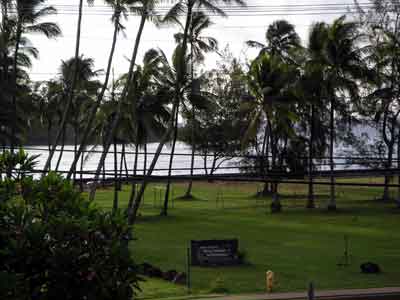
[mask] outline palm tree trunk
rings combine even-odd
[[[276,178],[272,184],[272,196],[271,211],[272,213],[276,213],[281,212],[282,208],[282,206],[279,198],[278,187],[278,182]],[[276,170],[277,150],[277,139],[272,136],[271,137],[271,142],[272,162],[272,170],[274,171]],[[268,127],[272,128],[270,125]],[[272,134],[272,129],[271,132]]]
[[[172,112],[170,119],[168,123],[166,132],[164,134],[161,139],[154,155],[151,163],[147,171],[146,176],[144,176],[143,181],[139,190],[135,197],[135,199],[131,210],[128,211],[128,224],[131,225],[135,224],[138,209],[139,209],[142,198],[143,195],[149,181],[149,178],[152,174],[160,155],[165,144],[168,140],[171,134],[174,129],[174,118],[177,109],[179,105],[179,101],[175,100],[173,105]]]
[[[110,129],[103,152],[98,165],[94,179],[94,184],[92,185],[89,197],[90,201],[93,201],[95,196],[97,186],[97,182],[103,161],[104,161],[110,146],[112,138],[115,134],[121,115],[122,106],[128,94],[130,88],[130,84],[132,80],[134,67],[136,62],[136,59],[141,38],[143,31],[144,25],[147,17],[147,13],[145,11],[142,16],[140,24],[136,38],[131,60],[128,74],[128,78],[124,87],[124,89],[119,100],[117,112]]]
[[[173,139],[170,157],[168,173],[168,180],[167,182],[165,195],[164,204],[163,208],[160,214],[162,216],[167,216],[168,214],[168,208],[170,189],[171,181],[171,177],[173,161],[176,143],[177,139],[178,123],[179,105],[175,117],[175,122],[173,135]]]
[[[123,140],[122,145],[120,161],[120,169],[119,173],[120,183],[121,183],[118,188],[119,191],[121,191],[122,178],[123,174],[123,170],[124,164],[123,166],[125,155],[125,143]]]
[[[57,172],[59,168],[62,158],[63,152],[64,152],[65,142],[66,129],[64,129],[62,137],[62,141],[61,148],[59,154],[60,152],[58,159],[55,170]]]
[[[134,180],[131,185],[131,191],[129,200],[128,205],[128,212],[132,210],[133,205],[135,197],[136,189],[136,181]],[[138,156],[139,148],[138,142],[136,142],[135,145],[135,156],[134,161],[133,174],[134,176],[137,175]]]
[[[16,34],[16,40],[14,56],[13,65],[13,80],[14,88],[12,100],[12,108],[13,116],[11,132],[11,138],[10,149],[11,153],[14,153],[15,146],[16,142],[17,122],[17,101],[16,96],[18,88],[17,77],[17,66],[19,49],[22,32],[22,20],[18,19],[17,29]],[[18,5],[18,1],[17,4],[17,11],[19,11]]]
[[[330,198],[328,206],[328,210],[336,210],[335,186],[334,165],[334,101],[332,96],[330,106],[330,147],[329,151],[330,167]]]
[[[382,200],[385,202],[389,201],[390,200],[389,193],[389,188],[388,186],[390,182],[391,176],[386,175],[384,179],[384,188]],[[392,167],[393,151],[393,144],[391,144],[389,148],[386,166],[387,170],[388,169]]]
[[[80,191],[83,192],[83,172],[84,156],[84,151],[81,156],[80,163]]]
[[[57,145],[66,126],[68,117],[72,103],[74,95],[74,90],[77,82],[78,72],[78,60],[80,49],[81,26],[82,20],[83,0],[80,0],[79,4],[78,19],[77,29],[76,36],[76,43],[74,59],[75,65],[72,84],[71,88],[68,92],[69,97],[68,98],[67,104],[64,110],[63,115],[61,122],[61,125],[56,135],[52,149],[50,152],[44,167],[44,171],[47,171],[49,169],[50,163],[53,157],[57,147]],[[67,178],[70,179],[70,176]],[[45,175],[45,173],[42,174]]]
[[[143,175],[147,174],[146,173],[147,167],[147,140],[145,137],[144,144],[144,160]]]
[[[268,173],[269,167],[269,156],[268,158],[269,152],[269,139],[270,141],[268,122],[265,126],[263,143],[261,156],[262,154],[262,162],[260,165],[263,178],[264,176],[265,178],[265,174],[266,169]],[[270,182],[265,182],[264,185],[263,191],[262,191],[260,196],[267,196],[271,194],[270,186]]]
[[[119,188],[118,171],[118,167],[117,148],[117,144],[115,136],[114,138],[114,180],[114,196],[113,205],[113,209],[112,211],[114,215],[118,208],[118,196]]]
[[[69,179],[74,171],[76,167],[78,161],[87,144],[87,141],[91,131],[92,131],[92,124],[95,119],[97,111],[103,99],[105,92],[107,88],[111,72],[112,64],[116,46],[118,33],[119,24],[120,16],[118,13],[114,22],[114,30],[112,43],[111,48],[109,55],[106,73],[104,82],[101,91],[97,97],[96,102],[92,107],[91,111],[89,113],[88,121],[86,125],[76,157],[73,162],[68,173],[67,178]]]
[[[191,177],[188,185],[187,190],[184,196],[184,198],[188,199],[192,199],[193,198],[192,194],[193,178],[192,180],[194,167],[195,151],[194,129],[195,123],[195,109],[193,103],[192,105],[192,118],[191,139],[191,151],[192,149],[191,158],[191,162],[190,175]],[[193,89],[194,69],[193,48],[193,43],[191,38],[191,73],[192,91],[193,94]]]
[[[188,185],[187,190],[184,196],[185,199],[192,199],[193,197],[192,192],[193,180],[192,178],[194,174],[194,170],[195,152],[195,139],[194,135],[195,117],[195,110],[193,105],[192,108],[192,119],[191,138],[191,162],[190,175],[191,177]]]
[[[76,159],[77,152],[78,138],[78,130],[77,126],[74,126],[74,159]],[[76,173],[74,170],[73,177],[73,182],[77,181],[76,180]]]
[[[398,134],[397,149],[397,167],[400,171],[400,130]],[[398,175],[398,183],[399,187],[398,187],[396,203],[398,208],[400,208],[400,172]]]
[[[50,154],[51,148],[51,133],[52,123],[50,122],[48,122],[47,132],[48,144],[48,151]],[[50,161],[49,168],[50,170],[51,168],[51,163]]]
[[[309,148],[308,169],[309,184],[308,185],[308,195],[307,208],[311,209],[316,207],[315,206],[314,192],[313,179],[313,174],[312,176],[313,168],[313,158],[314,150],[313,152],[314,140],[314,122],[315,108],[313,104],[311,105],[310,124],[310,135]]]
[[[144,178],[140,189],[136,195],[133,207],[131,211],[128,211],[128,224],[133,225],[136,219],[137,213],[140,206],[141,200],[143,195],[149,179],[154,169],[166,141],[167,141],[173,131],[175,127],[174,117],[179,109],[180,99],[177,93],[172,109],[172,115],[171,115],[167,129],[159,144],[154,156],[151,164],[147,172],[147,174]],[[179,85],[185,84],[183,79],[185,72],[183,69],[184,67],[184,62],[186,55],[188,33],[190,25],[192,14],[192,7],[190,4],[188,7],[185,27],[184,32],[180,62],[181,70],[178,70],[177,83],[177,92],[181,89],[178,89]]]

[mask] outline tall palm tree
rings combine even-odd
[[[119,139],[129,137],[129,141],[135,145],[135,154],[133,174],[137,176],[138,156],[139,146],[142,145],[145,151],[144,156],[144,173],[147,165],[146,144],[148,140],[161,137],[165,131],[165,126],[170,118],[170,112],[167,106],[170,102],[169,95],[166,91],[160,88],[159,83],[154,79],[159,70],[159,62],[155,56],[151,55],[152,50],[146,53],[143,61],[143,65],[136,68],[131,84],[136,92],[129,95],[126,100],[123,111],[127,113],[122,116],[122,123],[125,128],[121,133],[118,129],[119,135],[124,135]],[[128,204],[128,219],[131,215],[136,191],[136,183],[132,182],[131,191]],[[119,81],[119,85],[124,86],[128,74],[124,74]]]
[[[26,70],[32,66],[31,59],[38,57],[38,51],[25,36],[21,36],[19,42],[20,45],[16,60],[14,58],[11,53],[15,52],[16,38],[16,27],[17,25],[15,16],[7,16],[7,22],[3,22],[0,26],[0,94],[1,117],[2,123],[0,127],[2,138],[4,144],[11,144],[17,140],[23,130],[26,119],[22,118],[23,114],[23,101],[16,102],[16,108],[13,104],[14,95],[23,100],[28,87],[29,77]],[[14,75],[16,75],[18,89],[14,88]],[[18,111],[16,119],[14,115],[14,107]],[[16,69],[14,73],[14,66]]]
[[[130,93],[136,92],[131,88],[130,84],[132,80],[137,56],[140,43],[145,23],[148,20],[152,20],[158,23],[158,18],[154,12],[155,5],[157,4],[158,0],[138,0],[137,2],[140,6],[135,6],[130,9],[141,16],[140,22],[135,41],[130,62],[127,81],[125,86],[122,92],[118,103],[117,110],[116,114],[107,136],[104,149],[99,161],[94,178],[95,184],[92,185],[91,191],[89,196],[90,200],[94,200],[95,195],[97,186],[96,184],[100,174],[101,169],[107,155],[109,148],[114,137],[122,114],[122,106],[126,98]]]
[[[195,64],[203,62],[205,58],[203,54],[218,51],[218,43],[215,38],[207,36],[202,36],[203,31],[210,27],[213,24],[209,18],[203,12],[199,11],[200,12],[194,12],[190,25],[189,34],[190,51],[191,69],[192,93],[196,87],[193,84]],[[192,124],[192,135],[191,148],[192,146],[190,175],[193,176],[195,152],[194,132],[195,116],[195,106],[192,105],[190,116]],[[193,198],[192,193],[193,180],[190,179],[186,192],[183,198],[188,199]],[[175,38],[176,42],[181,45],[183,38],[183,33],[176,33]]]
[[[186,84],[187,72],[187,67],[185,63],[187,55],[187,44],[189,35],[190,21],[195,8],[198,7],[222,15],[226,14],[217,6],[219,1],[213,0],[179,0],[169,11],[166,15],[163,20],[166,23],[176,24],[180,16],[185,15],[185,24],[183,32],[182,45],[177,52],[178,59],[177,63],[178,63],[177,67],[178,73],[175,90],[175,95],[173,99],[172,114],[168,124],[166,132],[160,141],[160,142],[140,189],[135,198],[132,217],[129,221],[131,225],[136,221],[136,214],[146,187],[148,182],[148,178],[152,173],[165,143],[172,132],[175,124],[174,117],[177,113],[180,102],[181,87]],[[221,2],[226,4],[235,3],[242,5],[244,5],[243,0],[222,0]]]
[[[193,24],[193,18],[198,10],[202,8],[220,15],[221,16],[226,16],[223,10],[220,9],[217,5],[217,1],[213,0],[180,0],[171,8],[164,18],[164,23],[170,23],[179,25],[183,29],[183,33],[180,38],[181,41],[178,45],[176,51],[178,58],[176,66],[177,81],[176,82],[176,92],[174,104],[176,113],[176,120],[171,125],[175,127],[173,131],[173,142],[171,151],[169,173],[172,166],[173,156],[176,141],[178,121],[177,120],[180,108],[181,101],[180,96],[182,87],[186,85],[186,80],[188,80],[186,57],[188,44],[192,35],[190,33],[191,24]],[[169,194],[169,181],[168,181],[164,204],[164,209],[161,214],[166,214]],[[222,0],[222,2],[229,4],[233,2],[244,6],[243,0]],[[181,15],[185,15],[185,21],[184,26],[180,23],[179,18]],[[201,15],[197,15],[198,20],[205,19]],[[208,25],[206,21],[203,25]],[[170,174],[169,174],[168,178],[170,178]]]
[[[56,9],[51,6],[40,7],[47,1],[43,0],[16,0],[16,22],[15,45],[14,55],[13,74],[14,93],[13,94],[13,119],[12,134],[11,151],[14,152],[15,141],[17,113],[17,98],[16,94],[18,83],[17,73],[18,55],[20,48],[22,35],[28,33],[39,33],[44,35],[48,38],[54,38],[60,35],[61,31],[57,24],[50,22],[41,22],[41,19],[45,17],[56,13]]]
[[[279,20],[272,23],[268,28],[265,35],[266,44],[250,40],[245,43],[250,47],[261,49],[258,56],[260,57],[267,53],[271,56],[279,59],[286,63],[290,63],[296,65],[300,65],[302,58],[302,49],[300,37],[295,30],[294,25],[284,20]],[[269,118],[265,115],[261,114],[259,116],[261,119],[257,122],[258,126],[264,125],[264,136],[261,149],[261,156],[265,156],[266,159],[261,158],[260,165],[260,169],[263,175],[265,172],[265,168],[269,168],[270,130],[267,119]],[[265,183],[262,195],[266,196],[266,195],[270,194],[269,184]],[[256,131],[256,128],[252,129]]]
[[[79,148],[72,164],[68,173],[67,178],[71,177],[76,168],[77,163],[83,151],[85,150],[88,138],[92,129],[92,126],[95,119],[96,113],[100,106],[103,99],[108,86],[111,72],[113,59],[115,51],[117,41],[118,33],[124,29],[124,27],[121,22],[121,18],[127,18],[128,9],[132,9],[132,5],[138,1],[134,0],[104,0],[107,4],[111,6],[113,9],[112,21],[114,25],[113,37],[106,70],[105,77],[101,90],[97,97],[96,103],[89,112],[88,119],[86,126],[83,133]]]
[[[72,86],[75,75],[76,73],[77,82],[74,89],[74,97],[70,109],[72,113],[68,121],[67,125],[70,124],[73,130],[74,139],[74,159],[76,158],[79,133],[80,130],[86,122],[86,111],[94,106],[94,100],[101,85],[97,78],[100,74],[102,70],[94,70],[94,60],[91,58],[85,58],[82,54],[76,63],[75,58],[71,58],[68,60],[62,62],[60,69],[60,78],[59,82],[62,88],[61,97],[61,101],[64,106],[67,100],[68,102],[68,93]],[[61,150],[59,157],[59,162],[61,159],[63,154]],[[62,150],[64,146],[64,141],[62,141]],[[68,129],[65,126],[64,132]],[[78,68],[77,72],[74,68]]]
[[[330,143],[329,150],[331,177],[330,200],[328,206],[329,210],[336,210],[334,166],[335,112],[345,113],[347,105],[343,96],[349,95],[351,99],[356,100],[359,95],[359,88],[357,83],[357,79],[363,79],[366,75],[366,68],[359,42],[362,37],[359,31],[359,25],[355,22],[347,22],[344,16],[335,20],[326,30],[322,28],[323,33],[320,38],[325,39],[325,46],[322,50],[324,53],[323,58],[320,62],[324,68],[325,78],[324,83],[328,99],[330,115],[329,121],[330,133]]]
[[[73,90],[77,82],[77,76],[78,68],[76,65],[75,70],[73,77],[71,89],[68,93],[69,96],[63,113],[61,121],[61,125],[56,135],[53,146],[49,154],[44,167],[44,171],[48,170],[51,164],[52,159],[57,148],[59,142],[62,136],[66,126],[70,111],[70,107],[72,103],[73,99]],[[79,0],[77,29],[76,33],[75,50],[74,58],[76,63],[78,62],[78,58],[80,53],[81,31],[82,18],[83,12],[83,6],[84,0]],[[94,0],[88,0],[88,4],[92,4]]]
[[[279,20],[272,23],[268,28],[266,32],[266,37],[265,37],[267,44],[264,44],[256,41],[250,40],[245,43],[251,47],[260,49],[260,55],[266,52],[274,56],[279,56],[283,60],[287,62],[295,62],[295,57],[301,47],[301,40],[295,29],[294,25],[285,20]]]
[[[251,117],[247,131],[245,135],[245,142],[249,140],[255,136],[260,124],[261,116],[265,114],[268,130],[272,157],[271,162],[272,171],[282,172],[282,159],[279,159],[279,155],[284,153],[287,147],[288,139],[294,136],[294,127],[297,117],[292,104],[297,98],[294,92],[299,75],[299,71],[295,65],[284,62],[280,56],[273,56],[263,53],[251,63],[248,79],[248,83],[251,94],[254,98],[246,103],[246,110]],[[278,182],[276,177],[273,184],[273,200],[271,204],[271,212],[280,212],[281,206],[278,194]]]
[[[320,83],[324,81],[324,51],[326,44],[326,40],[328,27],[325,23],[321,22],[313,24],[309,34],[309,38],[307,47],[306,60],[304,66],[304,71],[300,83],[300,96],[309,107],[309,112],[305,112],[310,116],[305,118],[307,121],[310,133],[308,143],[309,147],[308,156],[308,165],[309,183],[307,208],[315,208],[315,203],[313,179],[312,173],[314,166],[313,162],[315,154],[325,150],[325,135],[324,116],[324,101],[327,96],[327,92]]]

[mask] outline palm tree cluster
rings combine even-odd
[[[75,55],[61,63],[58,76],[50,81],[31,83],[28,70],[38,52],[29,41],[26,33],[41,33],[52,39],[62,33],[56,24],[41,21],[46,15],[55,13],[55,9],[46,5],[46,0],[2,0],[1,5],[2,19],[0,37],[0,140],[4,146],[10,145],[12,150],[23,143],[24,130],[30,125],[45,129],[49,152],[44,171],[59,170],[65,143],[72,140],[74,147],[74,158],[67,175],[70,180],[76,178],[90,152],[89,145],[102,145],[101,155],[91,184],[90,199],[94,199],[99,178],[106,175],[105,160],[112,146],[114,150],[114,164],[115,188],[113,208],[118,209],[119,178],[131,174],[138,175],[140,170],[144,178],[141,183],[132,182],[127,214],[130,225],[135,222],[144,192],[165,144],[171,142],[168,173],[169,180],[172,173],[176,143],[179,137],[192,146],[191,175],[193,175],[195,153],[202,153],[206,166],[209,155],[213,156],[211,175],[225,159],[243,153],[257,153],[255,160],[244,162],[244,170],[252,169],[263,176],[278,174],[272,182],[266,182],[263,194],[273,195],[272,211],[281,211],[278,190],[280,173],[289,171],[300,174],[308,174],[309,185],[308,208],[315,207],[312,172],[317,168],[318,158],[328,154],[331,173],[331,191],[328,209],[336,209],[335,192],[335,143],[346,136],[342,128],[351,128],[351,122],[373,121],[380,130],[387,154],[386,167],[392,167],[395,141],[400,143],[399,108],[399,20],[394,13],[398,7],[389,8],[381,3],[390,1],[374,1],[375,8],[368,12],[360,11],[361,21],[349,21],[343,16],[330,23],[314,23],[310,30],[307,44],[303,45],[293,25],[284,20],[275,21],[267,29],[265,42],[247,41],[248,46],[258,48],[260,53],[245,65],[219,51],[217,39],[204,35],[204,30],[213,25],[207,13],[225,15],[219,4],[245,4],[240,0],[178,0],[164,17],[156,13],[158,0],[104,0],[112,9],[111,21],[114,27],[107,64],[103,70],[96,70],[92,59],[81,55],[80,44],[83,0],[79,0],[79,8]],[[148,21],[160,26],[176,26],[180,30],[175,36],[176,48],[170,60],[161,49],[149,49],[140,64],[137,59],[143,30]],[[119,38],[130,12],[140,17],[127,72],[118,78],[113,76],[113,61]],[[198,68],[209,52],[216,52],[227,61],[215,69],[203,72]],[[147,143],[156,140],[160,143],[148,164]],[[170,180],[168,181],[161,215],[168,215]],[[129,163],[125,150],[127,145],[133,146],[135,153],[133,161]],[[181,115],[185,121],[185,128],[179,131],[178,120]],[[192,184],[189,182],[186,198],[192,198]],[[145,163],[139,163],[139,153],[143,149]],[[117,145],[123,146],[121,156],[117,156]],[[383,199],[388,199],[388,191],[385,187]],[[34,110],[39,118],[25,112]],[[56,164],[54,160],[55,153],[59,153]]]

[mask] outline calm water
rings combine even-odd
[[[191,147],[181,142],[177,142],[176,146],[175,153],[184,155],[175,155],[173,162],[173,175],[189,175],[191,163]],[[168,173],[170,148],[167,144],[163,149],[162,153],[157,162],[153,175],[167,175]],[[26,151],[30,154],[34,155],[39,154],[37,169],[43,169],[48,156],[47,146],[27,146]],[[84,167],[82,168],[86,171],[95,171],[101,155],[101,153],[92,152],[92,153],[85,153]],[[64,151],[60,164],[59,171],[68,171],[72,163],[74,154],[73,152]],[[131,152],[126,155],[128,169],[132,175],[134,163],[134,147],[126,146],[126,152]],[[224,162],[221,166],[225,168],[228,167],[232,169],[219,169],[216,174],[229,173],[236,173],[238,171],[233,160],[228,162]],[[194,167],[200,169],[194,170],[194,174],[205,174],[204,167],[204,158],[196,155],[194,163]],[[147,167],[151,164],[154,154],[159,143],[152,143],[147,145]],[[113,172],[114,166],[114,153],[109,153],[106,158],[106,172]],[[145,159],[143,154],[138,155],[138,169],[138,173],[143,172]],[[59,156],[59,152],[57,152],[52,159],[52,168],[54,169]],[[212,158],[208,156],[207,163],[209,169],[212,163]],[[73,150],[74,146],[65,146],[65,150]],[[118,154],[118,170],[120,167],[120,160],[121,154]],[[117,152],[122,150],[122,145],[117,145]],[[94,151],[102,151],[102,147],[96,147]],[[144,153],[143,148],[138,151]],[[91,175],[84,175],[84,177],[91,177]],[[91,145],[86,149],[92,149]],[[110,147],[110,152],[114,150]]]

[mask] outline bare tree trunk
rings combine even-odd
[[[314,145],[314,122],[315,112],[314,114],[315,109],[313,104],[311,105],[310,124],[310,135],[309,148],[308,169],[309,184],[308,185],[308,195],[307,208],[311,209],[316,207],[315,206],[314,192],[313,177],[313,159],[314,149],[313,151]]]
[[[79,3],[78,20],[76,36],[76,43],[74,59],[75,65],[72,84],[71,89],[68,93],[68,99],[67,104],[64,110],[63,115],[61,122],[61,125],[56,135],[52,149],[50,152],[44,167],[44,171],[47,171],[49,169],[50,163],[53,157],[60,139],[66,127],[68,117],[72,103],[74,95],[74,90],[77,82],[78,72],[78,64],[77,66],[79,56],[80,46],[81,26],[82,20],[83,0],[80,0]],[[70,179],[70,176],[67,177]],[[42,174],[45,175],[45,173]]]
[[[331,171],[330,178],[330,198],[328,206],[328,210],[333,210],[333,211],[337,209],[336,202],[335,189],[335,185],[334,164],[334,101],[332,96],[331,100],[330,109],[330,148],[329,152],[330,162],[330,173]]]
[[[168,173],[168,178],[167,182],[165,195],[164,204],[163,208],[160,214],[162,216],[167,216],[168,214],[168,207],[170,190],[171,180],[171,176],[173,164],[174,155],[177,138],[178,124],[179,105],[175,116],[174,126],[173,139],[170,157]]]
[[[106,74],[105,75],[105,79],[101,90],[96,100],[96,103],[92,107],[89,113],[88,120],[83,134],[78,152],[70,168],[67,178],[69,179],[76,168],[79,158],[82,154],[85,149],[90,133],[92,130],[92,124],[95,119],[97,111],[103,99],[105,92],[107,88],[111,71],[113,59],[115,51],[117,41],[118,31],[119,26],[120,14],[117,14],[114,23],[114,28],[113,39],[111,49],[109,55]]]

